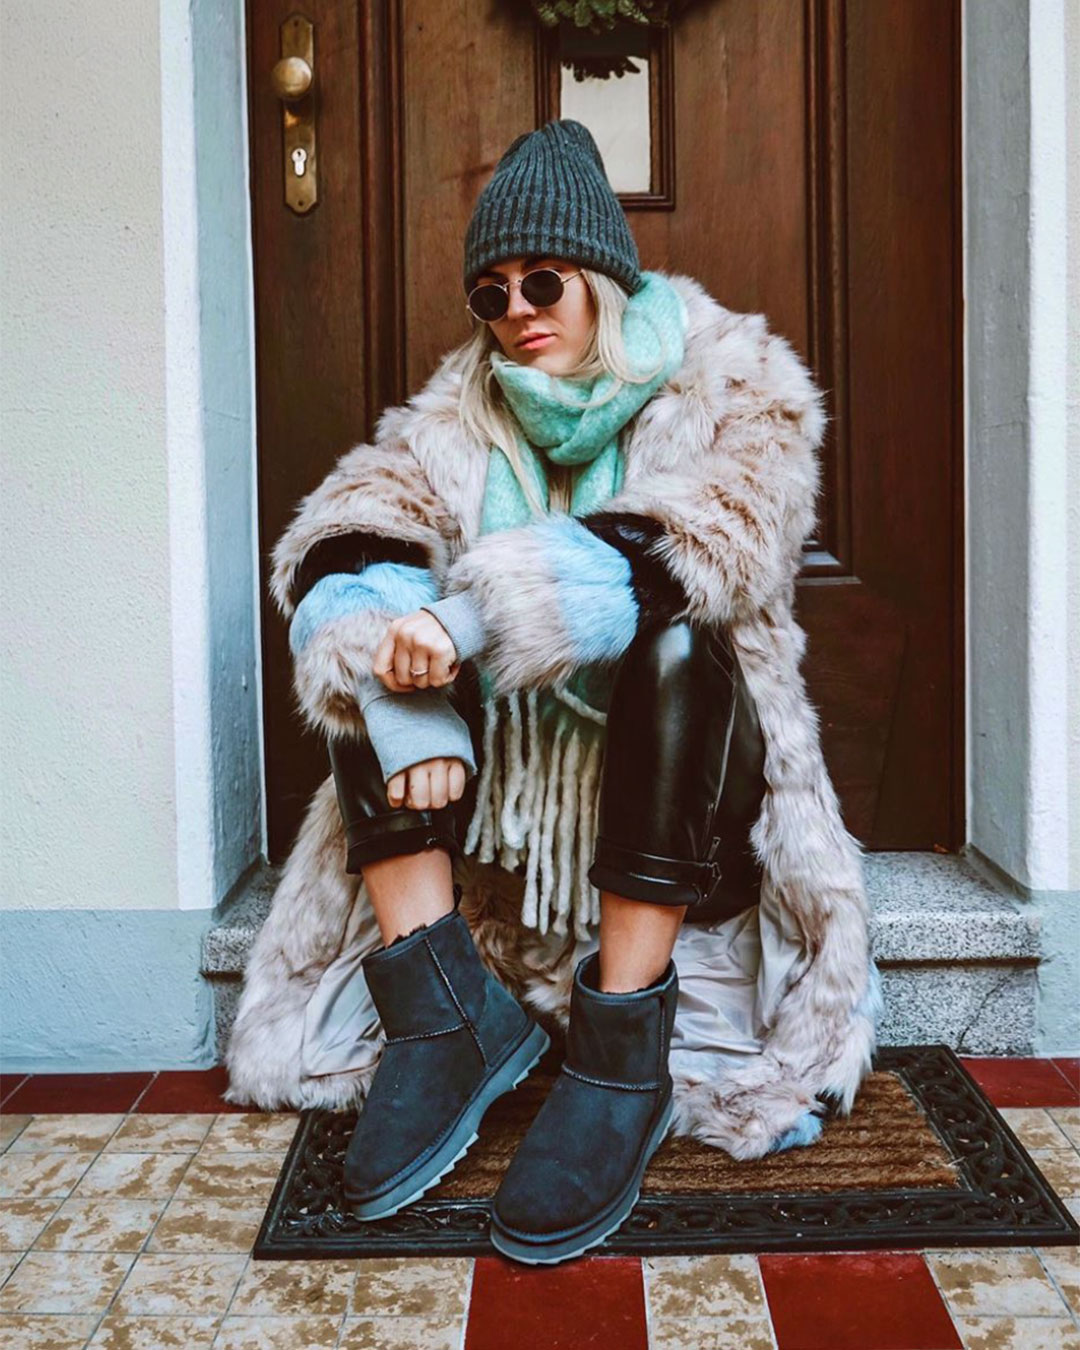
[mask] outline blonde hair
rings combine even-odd
[[[518,444],[520,428],[496,378],[490,356],[504,353],[491,325],[474,320],[476,327],[469,339],[450,354],[450,360],[463,376],[458,412],[464,425],[483,442],[503,449],[534,515],[545,514],[533,481],[523,465]],[[561,373],[560,378],[585,380],[608,373],[614,378],[609,393],[591,403],[565,400],[567,407],[600,407],[617,395],[625,383],[646,383],[663,367],[643,374],[630,366],[623,341],[622,322],[629,296],[620,283],[604,273],[584,268],[581,273],[595,301],[596,318],[582,353],[572,369]],[[569,510],[572,485],[569,466],[548,465],[551,511]]]

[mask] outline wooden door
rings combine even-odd
[[[464,232],[477,196],[512,137],[555,116],[589,117],[637,239],[643,267],[690,273],[731,310],[761,312],[805,357],[828,396],[829,423],[820,529],[806,555],[797,612],[811,639],[805,669],[848,828],[872,849],[956,848],[963,840],[963,767],[959,3],[933,0],[694,0],[669,30],[623,30],[604,38],[541,27],[526,0],[302,0],[258,0],[248,10],[257,321],[258,413],[266,743],[271,861],[285,857],[312,789],[328,770],[324,746],[301,730],[290,690],[287,630],[265,597],[266,559],[298,500],[351,444],[369,438],[379,411],[420,388],[442,353],[468,336],[460,282]],[[285,205],[281,106],[269,83],[284,20],[300,11],[313,22],[319,202],[304,216]]]

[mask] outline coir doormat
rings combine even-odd
[[[1016,1137],[948,1046],[880,1047],[850,1117],[830,1117],[815,1144],[737,1163],[728,1154],[690,1139],[670,1136],[652,1158],[638,1203],[622,1227],[589,1254],[657,1254],[1055,1244],[1076,1243],[1080,1229]],[[256,1259],[293,1259],[425,1254],[464,1255],[489,1251],[489,1203],[511,1156],[554,1080],[560,1060],[554,1046],[526,1081],[488,1109],[471,1150],[440,1183],[409,1207],[380,1221],[357,1220],[341,1205],[342,1161],[357,1113],[305,1111],[279,1177],[254,1248]]]

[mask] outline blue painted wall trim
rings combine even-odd
[[[1041,938],[1041,957],[1037,972],[1038,986],[1037,1027],[1035,1053],[1041,1055],[1076,1055],[1080,1046],[1080,1000],[1075,993],[1080,986],[1080,891],[1031,891],[1026,902],[1034,906],[1040,916]]]
[[[200,973],[200,940],[212,921],[211,911],[5,911],[0,914],[0,1066],[5,1072],[63,1072],[207,1067],[215,1062],[211,990]]]

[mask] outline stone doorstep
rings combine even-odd
[[[1025,909],[1023,901],[996,888],[959,855],[910,852],[867,853],[864,858],[872,914],[871,929],[874,957],[883,971],[889,967],[1002,963],[1001,976],[1017,965],[1035,965],[1040,955],[1038,915]],[[211,977],[239,977],[254,939],[267,913],[281,869],[267,867],[254,871],[204,938],[201,971]]]
[[[895,852],[864,855],[871,907],[873,952],[881,973],[885,1008],[878,1035],[879,1045],[941,1043],[967,1055],[1020,1055],[1031,1054],[1037,1039],[1039,920],[1034,910],[987,879],[964,858],[949,854]],[[241,987],[240,977],[248,951],[266,915],[280,871],[266,867],[246,880],[204,940],[202,969],[213,987],[217,1043],[223,1053],[234,1018]]]
[[[1040,919],[1032,906],[1016,895],[1004,891],[960,855],[913,852],[878,852],[863,855],[872,915],[871,930],[874,958],[883,967],[891,965],[982,962],[1037,963],[1040,956]]]

